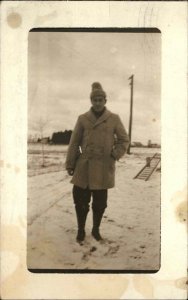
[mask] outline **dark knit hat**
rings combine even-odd
[[[101,85],[99,82],[94,82],[92,85],[92,90],[90,96],[91,100],[94,96],[103,96],[106,100],[106,94]]]

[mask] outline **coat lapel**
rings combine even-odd
[[[91,109],[86,113],[86,117],[94,124],[95,124],[97,119],[93,113]]]
[[[104,113],[103,112],[102,116],[97,119],[94,125],[95,126],[99,125],[100,124],[106,120],[111,114],[111,112],[106,109]]]
[[[87,118],[93,123],[94,127],[98,125],[107,119],[111,114],[111,112],[110,111],[106,109],[104,113],[103,112],[102,116],[97,119],[91,109],[86,113]]]

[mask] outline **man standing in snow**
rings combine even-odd
[[[85,237],[85,225],[87,216],[89,209],[89,204],[92,196],[93,200],[92,204],[93,216],[93,221],[92,236],[98,241],[102,239],[99,229],[103,214],[107,205],[107,189],[114,187],[115,179],[115,162],[123,156],[127,150],[129,143],[129,139],[125,129],[118,115],[110,112],[105,106],[106,102],[106,95],[100,83],[96,82],[92,84],[92,90],[90,96],[92,106],[89,111],[79,116],[71,137],[66,160],[66,169],[69,175],[73,176],[71,181],[73,184],[73,196],[77,218],[78,227],[77,240],[79,242],[83,241]]]

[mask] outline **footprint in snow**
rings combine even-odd
[[[91,247],[90,252],[93,252],[97,250],[97,248],[95,247]]]
[[[107,239],[103,239],[98,243],[102,244],[106,244],[105,245],[116,243],[114,241]]]
[[[130,258],[139,259],[141,259],[141,256],[130,256]]]
[[[111,247],[109,248],[105,255],[112,255],[116,253],[117,253],[117,252],[119,249],[119,245],[115,245],[117,246]]]
[[[110,219],[106,220],[109,222],[114,222],[114,220]]]
[[[130,226],[126,228],[128,228],[130,230],[135,228]]]
[[[72,214],[72,212],[70,212],[70,211],[66,209],[67,210],[63,210],[63,212],[68,214]]]
[[[69,232],[74,233],[74,230],[72,229],[66,229],[65,232]]]

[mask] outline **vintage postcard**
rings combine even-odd
[[[1,6],[1,150],[2,205],[1,226],[1,299],[187,299],[187,294],[187,199],[187,80],[187,27],[186,2],[122,1],[4,1]]]

